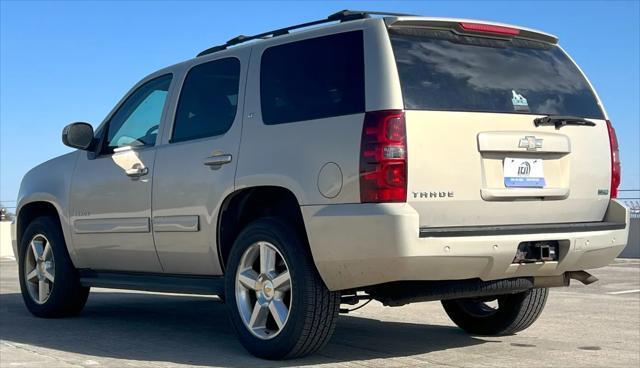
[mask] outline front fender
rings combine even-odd
[[[35,167],[26,174],[22,180],[17,200],[15,232],[12,242],[14,246],[14,253],[16,253],[20,235],[20,230],[25,228],[21,222],[22,220],[21,212],[26,208],[36,203],[45,203],[52,206],[56,210],[71,259],[75,263],[75,254],[71,234],[71,229],[69,221],[69,193],[74,170],[79,151],[75,151],[55,158]]]

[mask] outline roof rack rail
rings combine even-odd
[[[311,26],[338,21],[343,22],[361,19],[368,18],[372,15],[403,16],[411,16],[411,14],[371,11],[349,10],[343,10],[327,16],[327,18],[295,25],[266,32],[251,36],[240,35],[231,39],[224,44],[212,47],[201,52],[196,56],[199,57],[227,49],[228,47],[252,40],[274,37],[287,34],[292,30],[309,27]]]

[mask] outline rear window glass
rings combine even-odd
[[[603,114],[592,91],[584,77],[563,51],[559,47],[538,42],[517,39],[501,40],[457,35],[450,31],[406,28],[389,30],[400,79],[405,108],[411,110],[429,110],[568,115],[602,119]]]
[[[262,54],[260,81],[262,119],[265,124],[278,124],[337,116],[365,112],[363,37],[362,31],[354,31],[289,43],[268,48]]]

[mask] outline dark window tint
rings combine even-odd
[[[354,31],[285,44],[266,49],[263,54],[261,64],[261,97],[262,117],[264,124],[277,124],[351,114],[363,112],[365,108],[363,38],[362,31]]]
[[[594,118],[603,118],[603,114],[589,85],[577,68],[559,47],[538,42],[515,39],[509,41],[457,35],[449,31],[408,29],[390,29],[390,35],[400,78],[405,109],[430,110],[569,115]]]
[[[163,75],[144,84],[131,94],[119,108],[110,120],[107,129],[107,137],[105,147],[102,153],[108,153],[113,152],[113,149],[125,146],[153,146],[155,143],[161,118],[172,76],[170,75]]]
[[[187,140],[214,136],[223,134],[229,130],[235,118],[238,101],[238,93],[240,73],[240,61],[235,58],[226,58],[198,65],[192,68],[186,76],[179,99],[171,142],[178,142]]]

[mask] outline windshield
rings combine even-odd
[[[412,110],[429,110],[568,115],[603,119],[603,113],[588,83],[574,64],[560,48],[554,45],[520,39],[504,40],[456,35],[453,31],[410,28],[390,28],[389,32],[401,83],[405,109]]]

